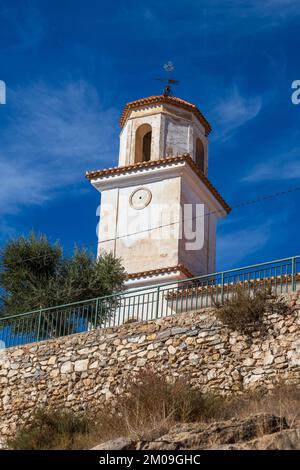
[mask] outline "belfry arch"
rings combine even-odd
[[[202,172],[204,172],[204,154],[205,154],[204,150],[204,146],[201,139],[197,137],[196,142],[196,163]]]
[[[134,163],[142,162],[146,162],[151,160],[151,147],[152,133],[152,129],[151,125],[147,124],[141,124],[136,131],[135,142],[135,156]]]

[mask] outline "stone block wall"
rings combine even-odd
[[[222,394],[237,393],[245,389],[261,386],[272,388],[279,381],[300,385],[300,294],[293,294],[288,300],[292,308],[288,314],[266,313],[265,320],[268,327],[267,334],[255,333],[251,336],[241,334],[224,327],[215,317],[211,309],[188,313],[145,323],[133,323],[109,330],[98,330],[0,351],[0,437],[11,435],[17,427],[27,419],[36,408],[46,406],[67,407],[77,411],[88,410],[96,413],[106,402],[115,400],[128,380],[143,367],[151,368],[164,374],[171,379],[180,376],[187,376],[192,384],[203,389],[213,389]]]

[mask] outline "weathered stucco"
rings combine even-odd
[[[205,130],[193,113],[183,110],[178,107],[170,105],[151,105],[147,106],[143,106],[139,109],[132,110],[120,134],[119,166],[129,165],[135,162],[136,133],[140,126],[146,124],[150,125],[152,130],[151,153],[151,160],[157,160],[167,156],[188,153],[196,160],[196,139],[200,138],[204,148],[204,167],[206,176],[208,169],[208,140],[205,134]]]
[[[180,211],[180,190],[181,180],[179,176],[172,178],[163,178],[159,181],[143,183],[142,178],[135,174],[135,179],[130,185],[110,190],[102,191],[99,239],[99,254],[103,251],[112,251],[116,257],[121,257],[127,273],[132,273],[171,266],[176,266],[179,262],[178,246]],[[130,205],[130,195],[141,187],[146,188],[150,191],[152,196],[150,205],[141,210],[137,210]],[[161,224],[166,227],[160,229]]]
[[[193,313],[183,314],[146,323],[133,323],[109,330],[99,330],[48,341],[2,350],[0,357],[0,436],[12,434],[17,426],[24,422],[36,408],[45,406],[68,407],[74,410],[91,410],[95,413],[108,401],[112,402],[122,390],[127,381],[142,368],[152,368],[172,379],[179,376],[186,376],[193,385],[204,390],[213,389],[222,394],[232,394],[253,387],[264,386],[271,388],[279,381],[300,385],[300,296],[292,294],[294,307],[288,314],[283,316],[277,313],[266,313],[265,320],[268,330],[265,336],[256,333],[251,337],[231,331],[215,319],[212,311],[208,309]]]
[[[115,256],[122,258],[124,267],[129,274],[156,269],[166,268],[182,264],[194,275],[200,275],[215,271],[216,247],[216,224],[218,218],[225,216],[226,212],[210,191],[185,161],[164,166],[147,168],[131,173],[113,176],[97,180],[94,184],[101,193],[101,207],[99,233],[98,256],[104,251],[112,251]],[[147,206],[139,210],[133,207],[130,202],[131,195],[136,191],[142,189],[150,192],[151,199]]]

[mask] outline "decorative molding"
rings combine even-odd
[[[151,270],[140,272],[135,273],[127,274],[127,279],[131,279],[129,280],[145,277],[157,276],[158,275],[172,273],[180,272],[185,275],[189,278],[193,277],[193,275],[183,264],[179,264],[177,265],[172,267],[160,268],[153,270]]]
[[[204,127],[205,129],[206,136],[208,136],[212,129],[211,126],[199,109],[198,110],[197,106],[182,99],[177,97],[162,95],[152,96],[140,99],[127,103],[122,112],[120,119],[120,126],[122,129],[126,121],[131,110],[139,108],[143,106],[148,106],[154,104],[169,104],[174,105],[192,112],[198,119]]]
[[[100,170],[86,172],[86,177],[92,184],[96,185],[96,180],[100,180],[112,176],[118,176],[128,174],[135,174],[140,171],[169,166],[182,163],[187,163],[193,171],[200,179],[227,213],[231,211],[230,206],[225,201],[217,190],[205,175],[198,167],[189,154],[186,154],[173,157],[166,157],[158,160],[154,160],[132,164],[127,166],[116,167]]]

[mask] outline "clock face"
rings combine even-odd
[[[150,202],[152,198],[152,194],[150,190],[146,188],[142,187],[137,189],[131,194],[129,202],[131,206],[132,207],[137,210],[140,210],[146,207]]]

